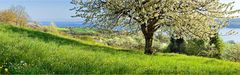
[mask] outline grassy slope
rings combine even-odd
[[[120,74],[125,73],[146,73],[183,74],[240,74],[240,64],[238,63],[231,62],[214,59],[183,55],[175,54],[159,54],[152,56],[145,55],[140,52],[136,52],[132,51],[118,49],[96,44],[92,42],[85,42],[68,38],[58,36],[29,29],[24,29],[16,27],[0,24],[0,65],[4,63],[8,63],[9,71],[12,73],[116,73]]]
[[[88,28],[74,28],[73,27],[72,32],[79,33],[85,33],[94,34],[98,34],[99,32],[97,30]],[[69,31],[69,29],[67,28],[58,28],[58,30],[63,31]]]
[[[99,33],[95,31],[97,30],[85,28],[74,28],[73,31],[79,33]]]

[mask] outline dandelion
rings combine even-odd
[[[23,62],[25,61],[20,61],[21,64],[25,63]]]
[[[26,67],[28,66],[27,63],[24,63],[23,66]]]
[[[8,73],[8,69],[6,68],[3,70],[7,73]]]

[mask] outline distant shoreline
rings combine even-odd
[[[87,26],[82,23],[84,22],[79,21],[54,21],[56,22],[53,21],[57,26],[61,28],[68,27],[84,27]],[[240,29],[240,25],[235,25],[237,24],[230,23],[230,25],[225,28],[227,28]],[[52,22],[50,21],[42,21],[40,22],[39,23],[39,24],[45,26],[50,24]]]

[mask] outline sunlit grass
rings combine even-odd
[[[0,65],[7,63],[8,65],[9,72],[13,74],[20,73],[28,73],[32,74],[35,73],[62,74],[66,74],[72,73],[77,74],[81,73],[86,74],[132,74],[138,73],[145,74],[161,74],[222,74],[240,74],[240,64],[238,63],[220,60],[208,58],[189,56],[178,54],[158,54],[151,56],[145,55],[141,52],[136,51],[119,49],[102,45],[97,43],[78,40],[66,37],[58,36],[47,33],[37,31],[29,29],[26,29],[0,24]]]
[[[98,33],[97,30],[86,28],[73,28],[73,30],[72,28],[73,32],[80,33],[88,33],[97,34]]]

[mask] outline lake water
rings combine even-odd
[[[225,42],[230,41],[232,40],[236,42],[240,42],[240,32],[240,28],[225,28],[223,29],[220,30],[221,39],[222,37]],[[59,27],[84,27],[87,25],[83,25],[82,22],[53,22]],[[239,33],[239,34],[231,35],[226,35],[226,32],[231,31],[229,30],[233,30]],[[41,25],[48,25],[52,22],[40,22]]]
[[[84,26],[82,22],[53,22],[55,23],[57,27],[63,27],[61,28],[66,27],[84,27],[85,25]],[[51,22],[40,22],[41,25],[46,26],[51,24]]]

